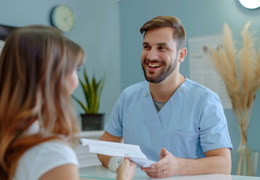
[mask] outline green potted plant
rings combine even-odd
[[[104,118],[104,114],[102,113],[98,113],[100,102],[100,96],[103,89],[104,84],[105,80],[105,77],[101,78],[98,82],[93,75],[91,82],[90,82],[85,69],[83,71],[84,79],[85,80],[83,80],[79,78],[79,81],[83,91],[84,92],[85,102],[82,101],[77,98],[73,95],[72,96],[75,101],[84,109],[85,113],[81,115],[81,120],[82,130],[101,130],[103,127]]]

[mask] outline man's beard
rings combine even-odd
[[[146,63],[149,62],[159,62],[157,61],[144,60],[144,64],[143,62],[142,67],[144,74],[145,78],[148,82],[155,83],[159,83],[166,79],[176,68],[177,64],[177,57],[174,62],[167,68],[160,72],[160,74],[155,77],[149,77],[149,75],[147,75],[149,72],[146,73],[144,66],[146,66]],[[162,63],[163,66],[165,66],[165,63]]]

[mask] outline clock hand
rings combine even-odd
[[[66,21],[70,18],[72,18],[72,16],[70,15],[62,19],[65,21]]]

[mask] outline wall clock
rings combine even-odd
[[[51,13],[51,22],[52,26],[53,26],[59,29],[63,32],[68,32],[73,28],[75,21],[74,13],[73,12],[68,6],[64,5],[60,5],[55,7],[54,7]]]

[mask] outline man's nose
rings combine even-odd
[[[158,51],[157,53],[156,49],[151,49],[149,52],[148,50],[147,59],[152,60],[157,60],[158,58]]]

